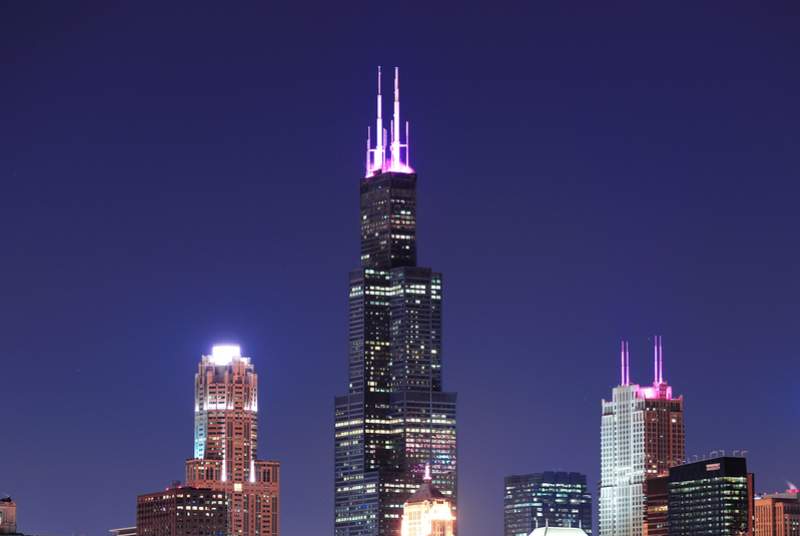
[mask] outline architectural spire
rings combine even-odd
[[[659,369],[659,338],[656,334],[653,339],[654,349],[654,377],[653,381],[654,385],[660,384]]]
[[[629,350],[629,346],[627,341],[623,340],[621,342],[621,385],[625,386],[630,384],[630,371]]]
[[[658,371],[659,383],[665,383],[664,377],[663,370],[663,353],[662,338],[660,335],[658,338]]]
[[[383,171],[406,173],[414,173],[409,163],[409,129],[408,122],[405,123],[405,142],[403,139],[401,133],[399,75],[399,68],[395,66],[393,114],[390,124],[389,138],[387,141],[387,133],[383,126],[382,107],[382,74],[381,67],[378,67],[377,84],[377,106],[375,142],[375,148],[372,147],[372,138],[371,129],[368,130],[366,157],[366,176],[368,177]]]
[[[431,469],[430,463],[425,465],[425,470],[423,478],[424,483],[425,482],[432,482]]]
[[[625,351],[625,342],[623,339],[621,342],[621,349],[620,360],[621,366],[620,370],[621,372],[621,376],[620,385],[626,385],[626,374]]]

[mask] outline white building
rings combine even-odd
[[[630,382],[630,369],[628,345],[623,341],[621,355],[622,373],[621,384],[613,389],[611,401],[602,400],[601,443],[601,476],[599,506],[599,536],[642,536],[647,522],[646,509],[646,479],[667,474],[670,467],[680,464],[685,458],[685,447],[682,397],[673,398],[671,388],[663,378],[663,356],[660,337],[656,337],[654,356],[654,385],[644,387]]]

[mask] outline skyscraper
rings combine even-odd
[[[753,536],[753,474],[748,472],[745,457],[721,457],[673,467],[669,472],[668,497],[668,536]]]
[[[258,426],[258,395],[257,376],[250,359],[242,356],[238,346],[222,345],[213,347],[211,355],[202,357],[195,379],[194,457],[186,461],[186,478],[189,486],[225,492],[228,503],[228,534],[235,536],[277,536],[279,529],[279,462],[257,460]]]
[[[404,142],[401,138],[399,78],[395,69],[393,115],[388,142],[383,122],[380,68],[378,72],[377,116],[374,147],[368,130],[365,175],[360,181],[361,267],[349,275],[349,393],[335,399],[335,535],[340,536],[399,536],[403,503],[422,481],[425,466],[430,463],[436,487],[455,504],[457,483],[456,462],[456,394],[442,391],[442,274],[417,265],[416,232],[416,173],[410,166],[407,122]]]
[[[592,498],[588,491],[586,476],[580,473],[547,471],[542,473],[509,476],[505,478],[504,497],[504,536],[527,536],[538,527],[579,527],[591,535],[592,511]]]
[[[623,342],[621,353],[621,383],[612,390],[612,401],[602,401],[601,442],[601,471],[599,517],[599,536],[641,536],[644,530],[646,479],[667,474],[669,468],[685,460],[685,445],[682,397],[673,397],[672,388],[663,377],[663,350],[660,337],[656,337],[654,345],[654,380],[652,386],[645,387],[631,383],[628,343]]]

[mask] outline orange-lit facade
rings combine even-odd
[[[800,536],[800,494],[794,493],[782,493],[760,497],[755,500],[755,536]]]
[[[258,426],[258,394],[257,377],[250,358],[242,357],[238,346],[215,346],[211,355],[202,357],[195,379],[195,410],[194,457],[186,461],[186,479],[189,486],[225,492],[228,503],[228,534],[235,536],[277,536],[279,532],[279,462],[257,460]]]

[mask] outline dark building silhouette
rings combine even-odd
[[[753,475],[748,473],[745,458],[737,457],[720,457],[672,467],[669,472],[668,495],[669,536],[753,536],[754,495],[753,490]]]
[[[547,472],[509,476],[505,478],[504,495],[504,536],[527,536],[538,527],[569,527],[582,528],[587,534],[591,534],[592,522],[592,498],[587,487],[586,476],[580,473],[570,472]]]
[[[442,391],[442,274],[416,264],[416,174],[409,164],[406,126],[406,143],[401,143],[399,111],[399,85],[396,71],[394,113],[389,143],[383,128],[379,71],[378,115],[374,149],[368,139],[366,175],[360,182],[361,266],[349,277],[349,393],[335,399],[335,536],[399,536],[403,503],[421,485],[426,463],[431,465],[434,485],[456,505],[456,394]]]
[[[668,489],[669,477],[666,475],[647,479],[645,485],[645,524],[643,532],[644,536],[668,536]]]

